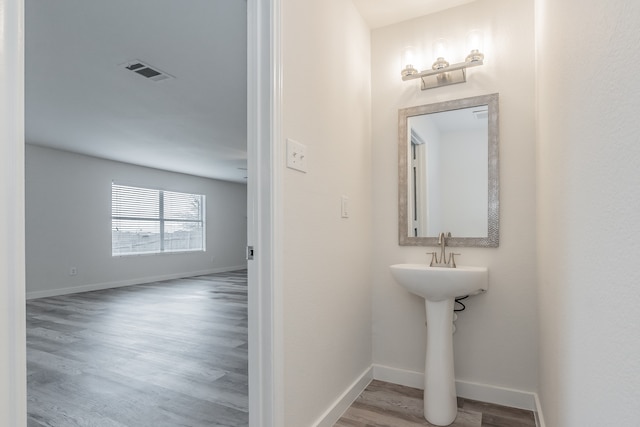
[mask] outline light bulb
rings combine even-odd
[[[436,59],[432,66],[433,69],[436,70],[448,67],[449,63],[444,59],[447,55],[448,51],[448,44],[447,40],[443,38],[438,38],[433,44],[433,51],[435,55]]]
[[[448,44],[447,40],[443,38],[438,38],[433,44],[433,50],[436,58],[446,58],[448,51]]]
[[[401,54],[401,62],[402,68],[401,73],[403,77],[412,75],[417,73],[418,71],[416,67],[417,62],[414,48],[412,46],[408,46],[403,48]]]
[[[484,60],[483,49],[483,35],[481,31],[477,30],[472,30],[474,31],[469,32],[467,39],[467,46],[470,53],[469,54],[466,59],[467,62],[480,61]]]

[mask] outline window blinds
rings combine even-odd
[[[121,185],[112,183],[112,256],[191,251],[205,251],[205,223],[204,219],[205,203],[205,195],[166,191],[154,189]]]

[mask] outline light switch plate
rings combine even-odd
[[[286,139],[286,145],[287,167],[305,173],[307,172],[307,165],[306,146],[296,141],[291,139]]]
[[[342,197],[341,195],[341,218],[349,218],[349,197],[343,195]]]

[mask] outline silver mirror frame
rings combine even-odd
[[[498,93],[412,107],[398,110],[398,204],[399,246],[438,246],[437,237],[414,237],[408,235],[408,169],[407,161],[408,151],[408,121],[409,117],[479,106],[488,105],[488,212],[487,237],[465,237],[453,236],[447,240],[447,245],[454,247],[499,247],[499,100]],[[441,230],[445,233],[449,230]]]

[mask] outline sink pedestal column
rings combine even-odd
[[[439,426],[446,426],[453,423],[457,415],[457,400],[454,376],[453,343],[452,339],[453,331],[453,317],[454,299],[450,298],[442,301],[434,302],[425,299],[427,326],[427,335],[425,373],[424,404],[424,417],[430,423]]]

